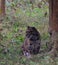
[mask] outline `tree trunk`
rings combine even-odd
[[[58,0],[49,0],[49,12],[50,12],[49,16],[50,14],[49,19],[49,24],[50,30],[52,30],[51,42],[55,43],[54,44],[53,49],[52,47],[51,54],[53,54],[55,56],[57,54],[58,50]]]
[[[0,17],[5,15],[5,0],[0,0]]]

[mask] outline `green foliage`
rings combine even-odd
[[[44,40],[48,39],[49,38],[49,34],[47,33],[43,33],[42,38]]]

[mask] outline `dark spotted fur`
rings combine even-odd
[[[23,45],[22,46],[22,50],[31,54],[38,54],[40,50],[40,46],[41,42],[40,34],[35,27],[32,27],[28,26],[26,32],[26,37]]]

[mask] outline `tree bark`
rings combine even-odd
[[[53,56],[57,55],[58,49],[58,0],[49,0],[49,14],[50,12],[49,17],[49,27],[52,31],[51,42],[55,43],[54,44],[54,45],[51,51],[51,54],[55,55]]]
[[[0,0],[0,16],[3,15],[4,17],[5,13],[5,0]]]

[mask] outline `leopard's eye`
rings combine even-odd
[[[31,43],[30,45],[32,45]]]

